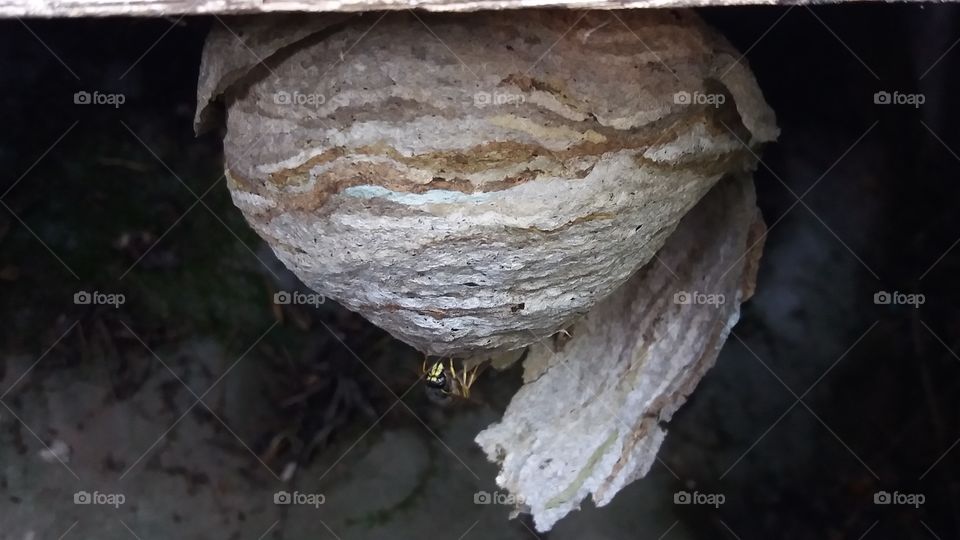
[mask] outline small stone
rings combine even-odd
[[[41,449],[38,453],[39,457],[44,461],[48,463],[68,463],[70,458],[71,450],[70,446],[65,442],[59,439],[56,439],[49,444],[46,448]]]

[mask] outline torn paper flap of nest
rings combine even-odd
[[[661,423],[669,420],[713,363],[732,326],[738,321],[740,303],[751,296],[765,229],[757,206],[752,181],[746,177],[721,180],[684,219],[655,258],[572,327],[571,336],[563,345],[551,338],[532,346],[525,363],[525,384],[513,398],[502,420],[479,434],[475,440],[501,468],[497,483],[525,502],[522,510],[532,513],[538,530],[546,531],[590,495],[597,506],[607,505],[619,490],[648,472],[666,433]]]

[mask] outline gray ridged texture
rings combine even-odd
[[[226,166],[232,199],[281,260],[310,287],[357,312],[426,353],[457,356],[522,347],[551,334],[615,290],[658,251],[684,214],[725,174],[752,170],[756,159],[750,148],[777,137],[774,117],[738,53],[689,11],[599,12],[525,11],[460,15],[390,14],[379,20],[372,16],[302,17],[276,25],[260,24],[238,32],[267,67],[255,64],[249,51],[225,43],[235,38],[215,29],[204,52],[197,123],[206,118],[207,100],[223,97],[227,107]],[[698,103],[695,96],[722,96],[723,104]],[[686,103],[676,98],[679,92],[694,97]]]
[[[607,505],[622,488],[648,472],[666,435],[665,425],[715,361],[721,347],[739,316],[741,303],[752,295],[765,232],[750,178],[731,178],[723,180],[686,216],[654,260],[572,326],[569,341],[550,340],[531,346],[524,367],[525,386],[514,396],[501,421],[480,433],[476,439],[491,460],[500,464],[497,483],[524,502],[519,509],[533,515],[537,530],[546,531],[589,496],[597,506]]]

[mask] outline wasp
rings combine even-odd
[[[472,368],[464,368],[458,372],[452,359],[448,359],[446,366],[441,359],[435,362],[428,367],[425,359],[420,368],[425,379],[428,396],[435,401],[442,403],[448,403],[453,398],[470,399],[470,389],[477,379],[480,365]]]

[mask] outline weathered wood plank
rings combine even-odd
[[[787,3],[776,0],[322,0],[318,1],[256,0],[0,0],[0,18],[37,17],[41,18],[103,16],[160,16],[294,12],[346,12],[413,9],[453,12],[547,7],[608,9],[711,6],[722,5],[773,5]]]

